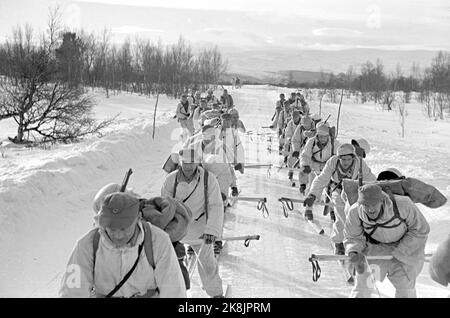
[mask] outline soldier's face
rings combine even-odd
[[[232,124],[232,121],[230,120],[223,120],[222,123],[222,128],[225,129],[231,128]]]
[[[108,236],[116,248],[120,248],[126,246],[126,244],[130,241],[134,234],[136,230],[137,226],[137,218],[130,227],[117,229],[106,227],[105,230]]]
[[[343,155],[345,156],[340,156],[339,160],[340,160],[342,167],[345,169],[349,168],[352,164],[353,160],[353,156],[351,155]]]
[[[320,144],[326,144],[328,141],[328,136],[326,135],[318,135],[318,140]]]
[[[195,172],[197,168],[198,164],[199,163],[191,162],[182,161],[181,164],[183,172],[187,177],[191,177]]]
[[[382,202],[376,202],[378,203],[370,204],[361,204],[363,210],[367,215],[368,217],[372,219],[376,219],[381,211]]]

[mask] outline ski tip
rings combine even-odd
[[[231,284],[227,284],[225,293],[224,297],[227,298],[231,298]]]

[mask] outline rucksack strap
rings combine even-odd
[[[179,169],[176,175],[174,184],[173,193],[173,198],[176,198],[176,191],[178,183],[178,175],[180,171]],[[192,191],[185,199],[181,200],[184,203],[191,197],[196,190],[198,186],[200,180],[197,180],[197,182],[193,190]]]
[[[148,222],[143,220],[142,222],[144,230],[144,249],[149,263],[151,267],[155,270],[156,266],[155,264],[154,257],[152,239],[152,235],[150,226]]]
[[[204,171],[204,203],[205,207],[204,212],[200,214],[200,216],[193,220],[198,221],[204,214],[206,218],[206,223],[208,220],[208,206],[209,202],[208,193],[208,178],[209,174],[207,170],[205,168]]]
[[[204,191],[205,205],[205,209],[206,223],[208,220],[208,206],[209,202],[208,197],[208,178],[209,174],[207,170],[205,168],[204,171]]]
[[[94,231],[93,238],[93,267],[92,265],[93,279],[95,276],[95,267],[96,257],[96,253],[98,249],[100,238],[100,234],[98,228],[95,228],[91,231]]]
[[[399,226],[403,223],[407,224],[406,223],[406,219],[401,218],[399,211],[398,206],[395,199],[393,195],[388,193],[389,197],[391,200],[393,204],[393,210],[394,214],[392,218],[387,221],[383,223],[377,223],[373,225],[368,224],[363,222],[361,219],[361,223],[363,226],[364,230],[364,234],[369,241],[370,242],[374,244],[378,244],[376,240],[372,238],[372,236],[377,229],[380,228],[395,228]],[[397,219],[401,221],[396,224],[390,225],[386,225],[388,224],[395,220],[396,218]],[[366,230],[370,230],[370,233],[366,232]],[[365,228],[364,223],[366,226]]]

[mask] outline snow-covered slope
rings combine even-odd
[[[160,167],[168,155],[177,144],[179,134],[177,122],[172,118],[177,101],[160,97],[155,141],[151,139],[154,99],[123,93],[108,99],[98,94],[97,118],[104,118],[120,112],[119,122],[102,138],[91,138],[81,143],[56,147],[50,150],[30,150],[11,148],[6,150],[7,158],[0,158],[0,278],[0,297],[56,297],[62,272],[75,241],[92,227],[92,199],[99,188],[109,182],[121,182],[125,171],[130,167],[135,171],[130,180],[130,187],[143,196],[158,195],[165,175]],[[316,284],[311,281],[311,266],[307,259],[311,253],[331,253],[329,239],[315,235],[300,215],[293,213],[286,219],[276,198],[283,196],[297,196],[297,190],[287,186],[287,173],[273,171],[269,179],[265,170],[247,169],[244,175],[238,174],[238,185],[245,196],[264,196],[268,198],[269,217],[264,219],[253,203],[239,202],[236,209],[226,215],[225,236],[260,234],[262,240],[253,242],[246,249],[241,242],[230,242],[221,258],[221,272],[224,282],[232,284],[233,295],[239,297],[347,297],[350,288],[342,283],[339,267],[333,263],[322,263],[322,277]],[[401,139],[398,115],[394,112],[384,112],[372,104],[360,105],[344,98],[338,139],[343,142],[360,137],[366,138],[373,147],[366,161],[376,174],[386,167],[396,167],[406,175],[416,177],[438,187],[448,198],[450,191],[450,168],[447,163],[450,156],[450,149],[447,145],[450,135],[450,123],[428,120],[422,115],[419,103],[408,105],[408,116],[406,120],[406,138]],[[289,90],[263,86],[247,86],[238,90],[229,90],[248,130],[263,132],[261,127],[269,124],[279,92],[289,93]],[[450,204],[434,210],[419,206],[432,226],[427,251],[431,252],[447,233],[450,223]],[[279,159],[276,153],[268,154],[266,137],[242,136],[248,161],[252,163],[277,163]],[[430,280],[426,266],[418,280],[418,297],[445,297],[449,292]],[[324,102],[322,112],[326,116],[331,113],[330,123],[336,123],[337,105]],[[0,139],[15,135],[9,122],[0,121]],[[191,296],[205,297],[195,274]],[[329,220],[320,217],[319,207],[316,214],[329,234]],[[392,288],[382,283],[381,291],[392,296]],[[319,112],[316,103],[311,102],[312,112]],[[272,148],[276,149],[275,140]]]

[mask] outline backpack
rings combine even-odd
[[[430,208],[438,208],[447,203],[447,199],[438,189],[415,178],[404,178],[406,179],[381,181],[373,182],[380,186],[384,192],[400,195],[407,196],[415,203],[421,203]],[[358,197],[358,181],[346,179],[342,181],[343,190],[346,194],[348,200],[351,205],[357,201]]]
[[[204,173],[204,200],[205,210],[198,218],[193,220],[198,221],[204,214],[206,218],[206,223],[208,219],[208,180],[209,172],[205,169],[203,167]],[[176,191],[178,184],[178,174],[180,173],[180,169],[178,167],[178,171],[175,177],[175,180],[173,190],[173,198],[177,197],[176,196]],[[199,183],[198,181],[193,191],[184,199],[180,202],[184,203],[188,200],[195,191],[196,190]]]

